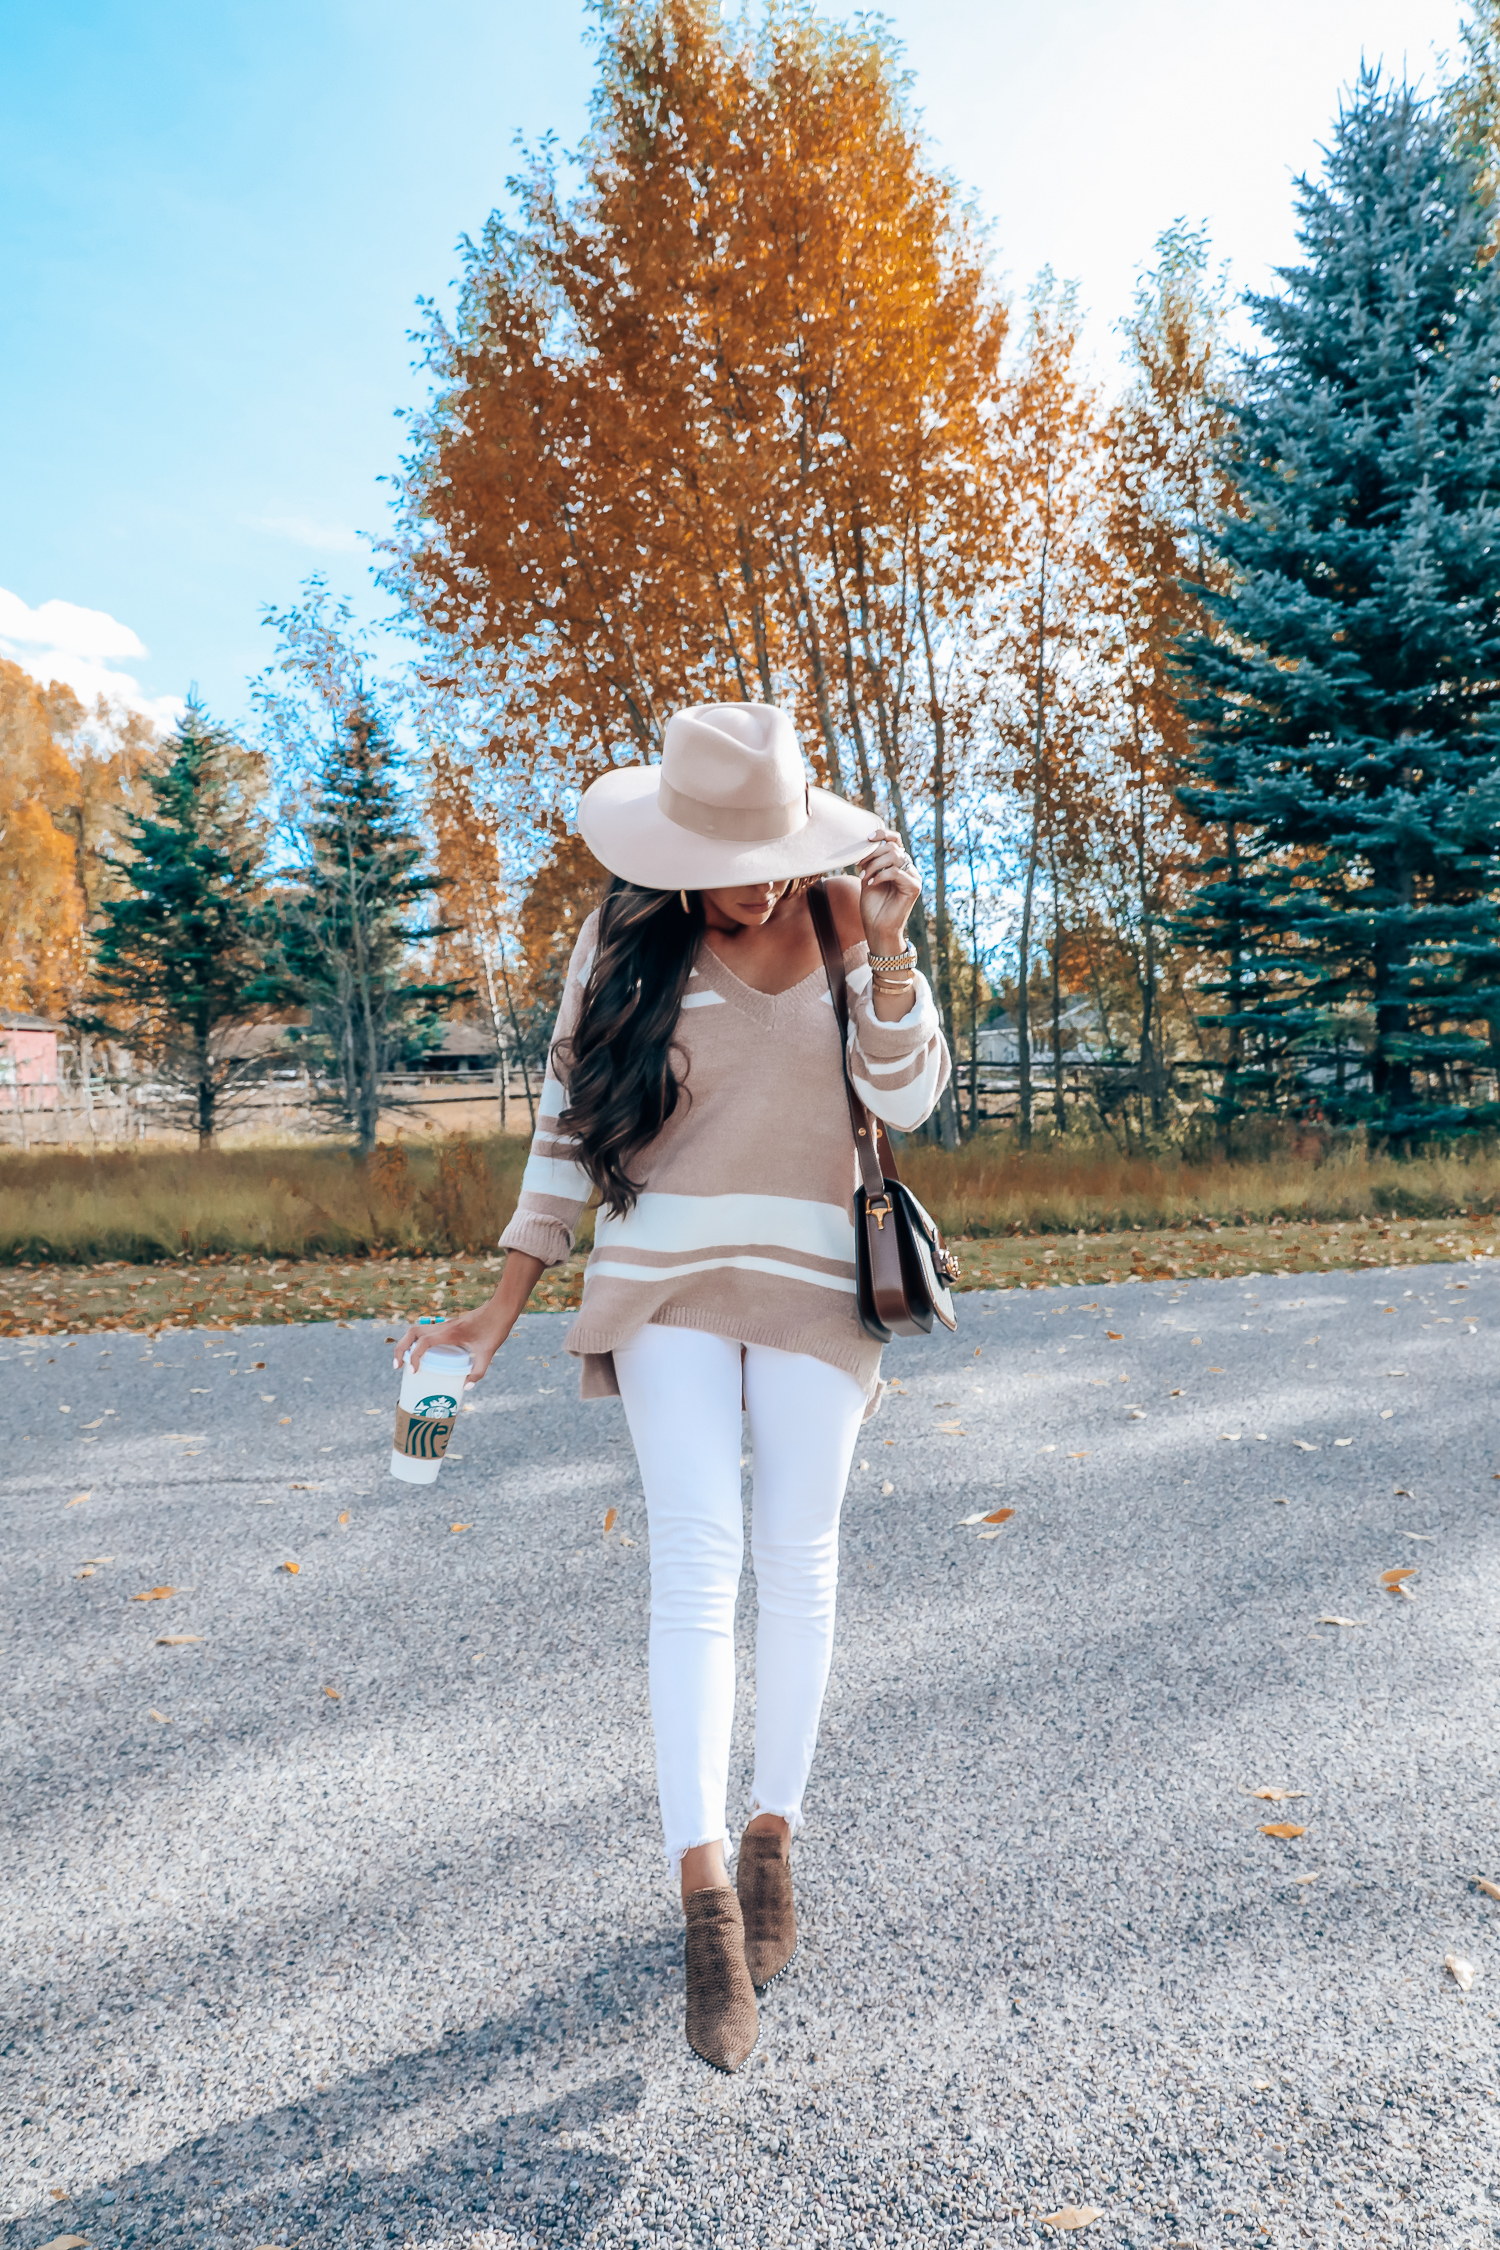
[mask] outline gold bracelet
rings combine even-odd
[[[892,956],[877,956],[870,953],[867,957],[868,964],[872,971],[882,970],[893,971],[914,969],[918,958],[915,946],[909,946],[901,954]]]

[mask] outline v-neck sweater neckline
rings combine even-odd
[[[695,973],[720,993],[724,999],[767,1028],[774,1027],[780,1013],[811,1000],[816,1003],[828,995],[826,970],[821,962],[797,983],[774,994],[764,992],[746,983],[702,937],[695,960]]]

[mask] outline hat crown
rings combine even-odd
[[[742,812],[769,811],[805,804],[807,777],[796,733],[786,713],[771,705],[745,703],[691,707],[672,715],[665,727],[660,774],[670,791],[704,806]]]

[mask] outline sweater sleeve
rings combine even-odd
[[[856,1091],[873,1114],[898,1131],[909,1132],[919,1127],[932,1112],[951,1074],[950,1058],[928,982],[917,973],[912,1004],[905,1016],[888,1022],[875,1015],[866,945],[856,946],[847,974],[849,1014],[848,1055],[850,1072]]]
[[[578,1019],[584,989],[593,960],[597,931],[597,914],[590,914],[582,929],[570,960],[549,1054],[535,1129],[516,1209],[500,1238],[499,1247],[538,1257],[545,1266],[560,1263],[571,1254],[578,1218],[594,1189],[588,1176],[573,1159],[574,1142],[559,1130],[559,1119],[568,1102],[566,1080],[558,1049],[571,1035]]]

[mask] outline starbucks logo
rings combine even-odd
[[[445,1394],[432,1394],[419,1400],[414,1411],[421,1416],[448,1416],[457,1412],[457,1400]]]

